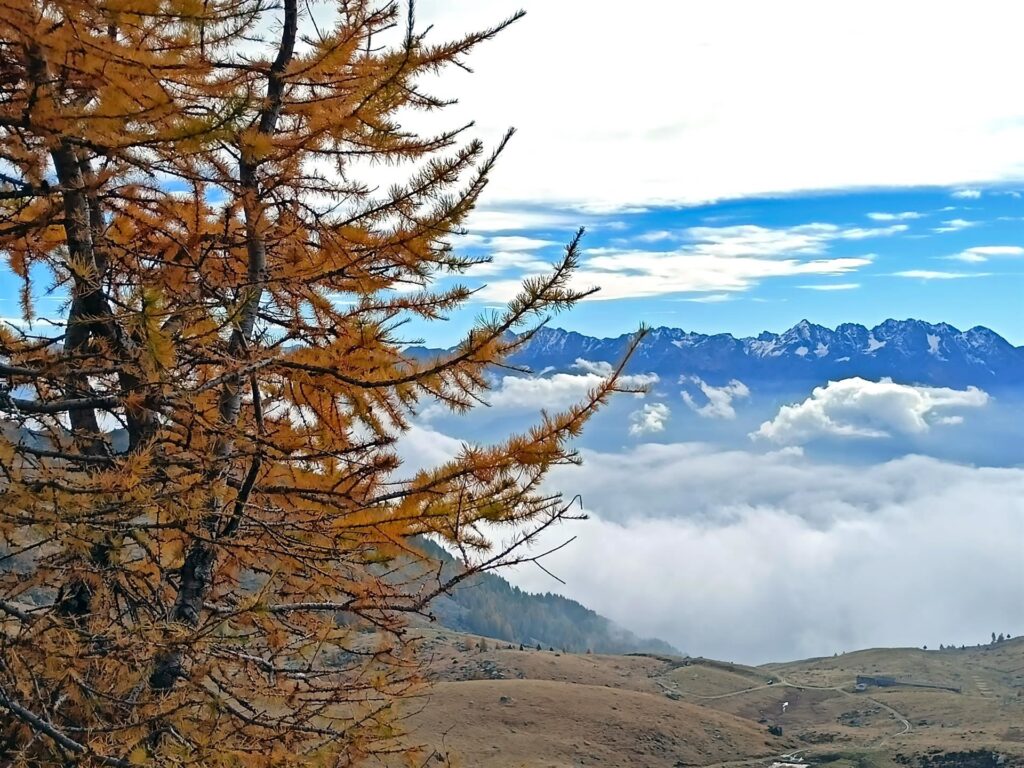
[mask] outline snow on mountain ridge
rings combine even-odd
[[[781,334],[763,330],[757,337],[734,336],[730,333],[704,334],[666,326],[660,326],[649,330],[645,344],[665,340],[677,347],[691,346],[713,338],[727,337],[753,350],[772,350],[781,342],[821,341],[827,345],[838,343],[845,347],[864,338],[868,342],[859,344],[863,347],[871,346],[869,339],[876,338],[878,344],[895,340],[903,340],[912,335],[918,335],[922,338],[932,335],[941,340],[950,336],[961,337],[967,347],[990,349],[996,345],[1024,351],[1024,347],[1014,347],[996,332],[983,326],[975,326],[964,332],[947,323],[932,324],[925,321],[910,319],[901,321],[890,319],[872,328],[853,323],[844,323],[832,329],[803,320]],[[629,333],[614,337],[594,337],[558,328],[544,327],[537,331],[529,346],[546,348],[561,347],[569,340],[575,338],[605,344],[625,341],[631,337]]]
[[[963,332],[947,323],[889,319],[872,328],[847,322],[832,329],[804,320],[782,333],[763,332],[755,337],[736,337],[727,333],[709,335],[666,327],[651,329],[631,360],[630,370],[652,371],[668,375],[683,373],[700,375],[713,382],[744,375],[773,381],[804,380],[824,381],[856,375],[875,379],[886,376],[910,383],[1024,387],[1024,347],[1014,347],[997,333],[980,325]],[[622,357],[631,335],[600,339],[555,328],[542,328],[513,361],[537,370],[567,366],[578,358],[613,362]]]

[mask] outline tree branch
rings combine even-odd
[[[0,707],[4,707],[21,720],[35,730],[48,736],[59,745],[70,752],[88,756],[102,765],[111,766],[115,768],[131,768],[131,763],[127,761],[97,754],[82,744],[72,739],[50,723],[21,705],[7,696],[6,692],[0,687]]]

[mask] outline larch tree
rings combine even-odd
[[[413,8],[386,1],[336,0],[325,15],[293,0],[0,0],[0,251],[22,283],[20,322],[0,325],[0,758],[8,766],[79,765],[353,765],[373,754],[399,749],[395,706],[422,684],[406,617],[427,611],[431,599],[467,575],[531,557],[521,547],[569,514],[569,503],[541,485],[550,467],[577,460],[569,441],[618,385],[615,373],[578,405],[492,445],[469,445],[444,465],[403,475],[395,446],[421,404],[439,402],[461,412],[485,398],[489,371],[526,343],[540,322],[584,297],[569,281],[577,261],[578,234],[548,275],[527,280],[505,310],[481,318],[450,354],[427,360],[411,357],[399,330],[408,319],[440,320],[469,302],[473,292],[453,278],[478,262],[454,248],[497,156],[460,128],[427,136],[402,127],[403,116],[448,105],[422,88],[422,78],[454,65],[517,18],[451,42],[432,43],[413,21]],[[463,551],[467,567],[448,581],[402,578],[402,563],[421,557],[410,539],[424,534]],[[369,167],[408,169],[403,181],[382,192],[357,180]],[[63,303],[37,316],[39,296]]]

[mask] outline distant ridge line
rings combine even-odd
[[[630,371],[652,371],[669,380],[697,376],[717,385],[738,377],[741,381],[819,383],[858,376],[871,379],[889,378],[902,383],[958,387],[971,386],[1002,388],[1016,386],[1024,389],[1024,347],[1016,347],[991,329],[979,325],[963,331],[947,323],[889,319],[871,328],[855,323],[841,323],[833,329],[803,320],[781,334],[765,331],[756,336],[736,337],[729,333],[705,334],[664,326],[650,329],[630,360]],[[546,369],[569,370],[579,365],[578,360],[616,362],[625,352],[632,333],[602,340],[573,331],[544,327],[531,336],[512,362],[539,371]]]
[[[804,319],[783,333],[762,332],[756,336],[736,337],[730,333],[706,334],[664,326],[651,328],[636,349],[626,369],[631,373],[654,372],[667,384],[697,377],[718,387],[734,379],[776,388],[791,385],[822,385],[830,381],[858,377],[874,380],[889,378],[898,383],[961,388],[966,387],[1024,391],[1024,347],[1016,347],[994,331],[980,324],[963,331],[947,323],[888,319],[871,328],[855,323],[842,323],[831,329]],[[545,326],[535,330],[508,362],[534,372],[579,372],[581,361],[617,363],[626,352],[633,333],[600,339],[575,331]],[[406,350],[414,356],[444,355],[448,350],[413,348]]]
[[[669,332],[677,332],[690,336],[700,336],[708,338],[727,337],[739,341],[757,340],[765,336],[774,336],[779,337],[796,332],[802,328],[812,328],[819,329],[832,333],[837,333],[844,329],[862,329],[869,332],[874,332],[893,325],[915,325],[937,329],[947,329],[955,334],[960,334],[979,331],[991,334],[1006,342],[1012,348],[1024,351],[1024,345],[1014,346],[998,332],[986,326],[979,324],[963,330],[943,321],[934,323],[913,318],[902,320],[890,318],[872,327],[858,323],[841,323],[832,328],[804,319],[784,331],[778,332],[763,330],[756,335],[740,335],[727,331],[707,333],[686,330],[677,326],[654,326],[647,329],[648,333]],[[610,342],[628,339],[635,335],[635,331],[625,332],[616,336],[591,336],[582,332],[550,325],[543,325],[537,333],[553,333],[579,336],[605,342]]]

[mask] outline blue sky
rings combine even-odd
[[[872,325],[890,317],[945,321],[964,330],[975,325],[989,326],[1016,344],[1024,344],[1024,200],[1014,186],[984,188],[922,188],[794,194],[773,198],[751,198],[685,207],[652,207],[645,210],[594,214],[551,207],[510,205],[481,211],[471,223],[471,234],[460,246],[465,253],[494,254],[495,262],[469,278],[471,284],[489,283],[481,303],[496,302],[507,295],[516,280],[539,271],[560,252],[576,224],[587,226],[580,285],[600,284],[602,293],[555,320],[556,325],[595,335],[615,335],[632,330],[641,322],[699,331],[754,335],[763,330],[782,331],[804,318],[830,327],[846,321]],[[430,329],[431,338],[453,337],[463,324],[460,317],[443,333]]]
[[[550,206],[508,204],[480,208],[470,221],[470,234],[456,243],[462,253],[494,256],[494,263],[472,270],[464,282],[483,287],[480,297],[446,324],[409,327],[409,336],[423,336],[431,344],[452,344],[481,310],[499,305],[525,276],[545,270],[558,257],[576,226],[587,226],[580,286],[599,285],[601,293],[554,319],[554,325],[594,336],[615,336],[635,330],[639,324],[748,336],[790,328],[803,319],[832,328],[841,323],[877,324],[889,317],[916,317],[933,323],[944,322],[963,330],[979,325],[989,327],[1015,344],[1024,346],[1024,186],[1004,186],[859,190],[742,199],[682,207],[654,207],[599,213]],[[0,272],[0,317],[17,317],[19,283],[8,271]],[[59,295],[46,298],[47,278],[38,276],[36,313],[45,316],[59,305]]]
[[[492,254],[494,263],[471,272],[464,280],[473,285],[487,285],[479,299],[444,325],[410,327],[409,334],[423,334],[431,344],[449,344],[485,307],[498,306],[524,277],[544,270],[559,254],[577,226],[587,227],[579,286],[599,285],[602,293],[555,320],[553,324],[592,335],[611,336],[634,330],[641,322],[709,333],[755,335],[763,330],[782,331],[804,318],[831,327],[846,321],[872,325],[890,317],[945,321],[964,330],[975,325],[989,326],[1015,344],[1024,345],[1024,202],[1016,186],[983,188],[921,188],[823,193],[740,199],[701,205],[594,213],[552,206],[509,204],[481,208],[470,221],[470,234],[456,243],[464,254]],[[17,317],[19,282],[6,271],[0,275],[0,317]],[[45,298],[46,277],[39,276],[37,312],[44,317],[59,305],[58,297]]]

